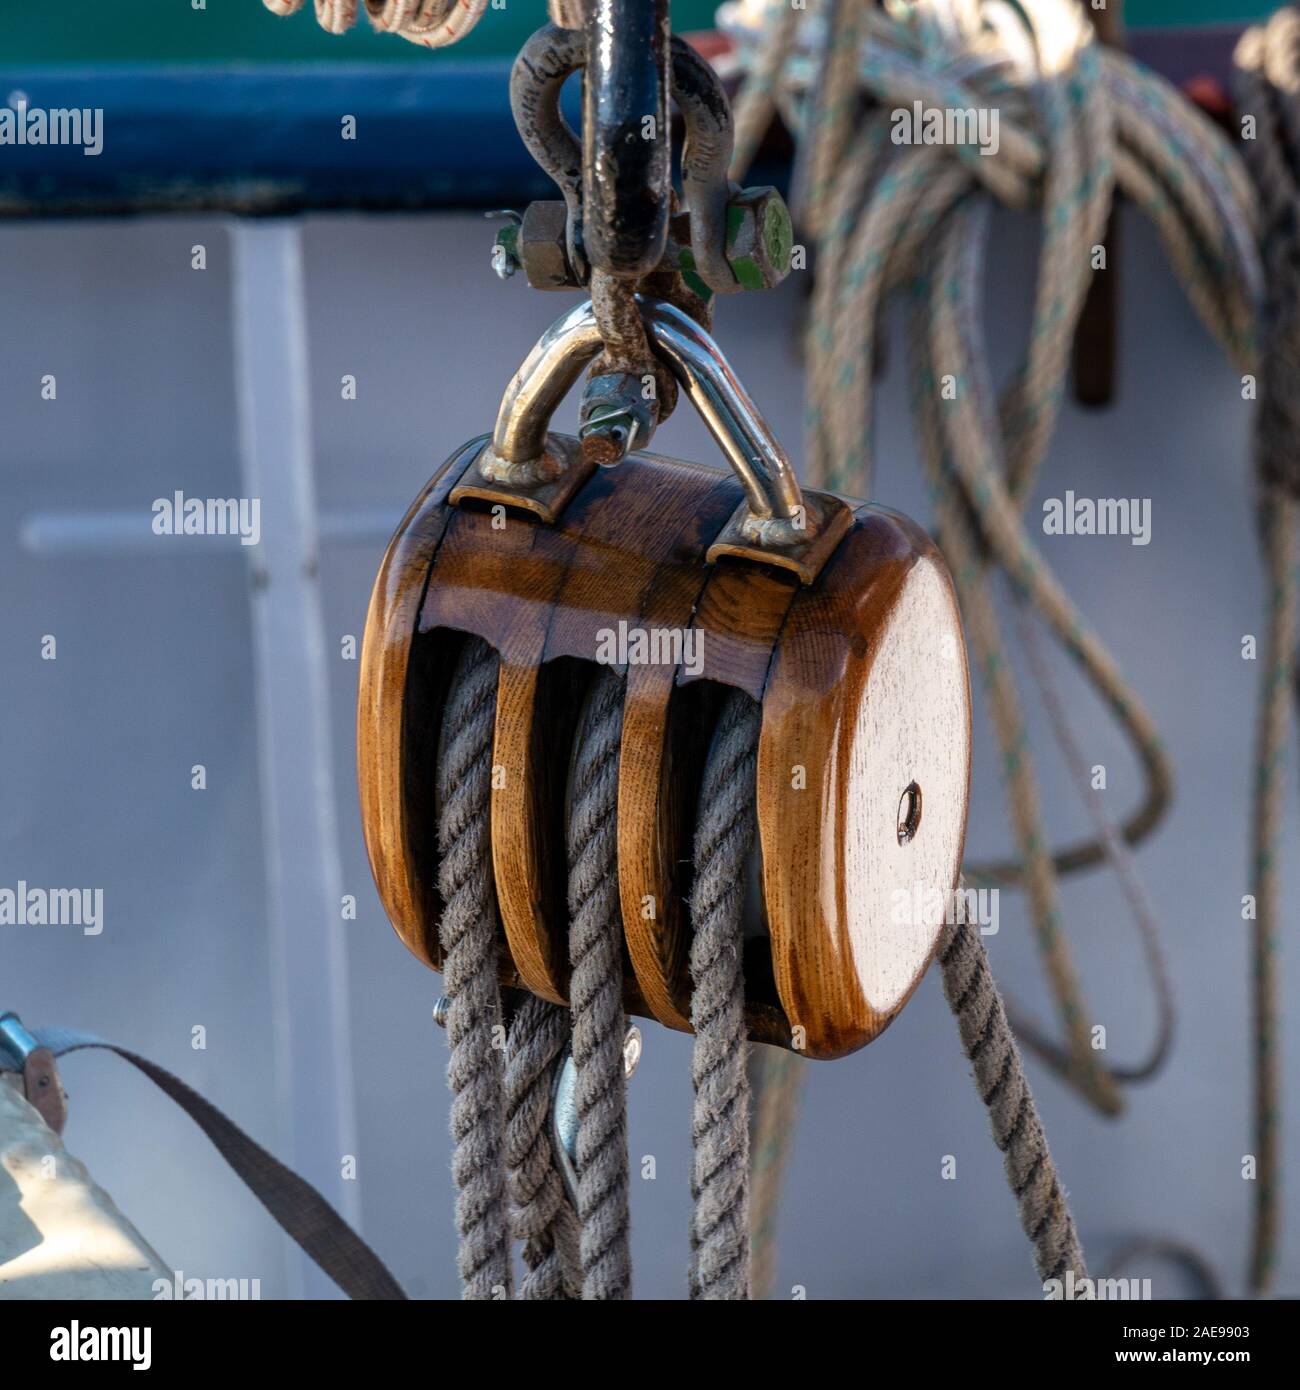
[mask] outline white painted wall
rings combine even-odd
[[[212,220],[178,219],[0,226],[0,630],[4,719],[0,725],[0,881],[103,886],[107,929],[95,939],[56,929],[2,928],[3,1004],[30,1021],[86,1026],[139,1048],[182,1075],[274,1147],[277,1142],[247,583],[242,556],[162,555],[47,559],[20,545],[22,525],[36,513],[144,508],[161,495],[238,495],[227,228]],[[1239,1172],[1249,1141],[1248,939],[1242,922],[1255,668],[1239,660],[1241,634],[1259,630],[1262,593],[1249,504],[1248,415],[1235,378],[1180,297],[1149,234],[1133,220],[1123,236],[1123,378],[1118,406],[1101,414],[1068,409],[1040,493],[1152,497],[1154,540],[1044,538],[1045,553],[1123,663],[1163,728],[1179,779],[1177,806],[1139,862],[1162,910],[1181,1013],[1174,1060],[1115,1123],[1096,1118],[1031,1063],[1043,1114],[1093,1260],[1133,1232],[1181,1233],[1199,1244],[1238,1289],[1246,1255],[1249,1189]],[[804,1284],[810,1296],[1035,1296],[1033,1269],[937,983],[931,977],[895,1026],[869,1050],[836,1064],[811,1064],[781,1229],[779,1290]],[[437,464],[468,436],[490,428],[500,391],[537,335],[572,300],[497,281],[486,264],[492,229],[475,216],[307,219],[305,226],[318,498],[324,511],[401,510]],[[386,923],[369,879],[356,810],[353,723],[356,664],[331,661],[331,701],[345,887],[361,904],[348,933],[364,1231],[414,1296],[455,1295],[443,1038],[428,1019],[439,981],[410,958]],[[186,1118],[122,1064],[92,1055],[65,1063],[72,1107],[67,1140],[165,1258],[188,1274],[261,1278],[266,1297],[288,1289],[280,1237]],[[658,1180],[634,1183],[634,1250],[641,1296],[684,1294],[689,1200],[689,1040],[648,1025],[645,1057],[632,1085],[631,1152],[657,1156]],[[1143,1050],[1154,1023],[1137,943],[1115,886],[1098,874],[1066,889],[1067,928],[1115,1057]],[[751,391],[796,457],[800,454],[799,283],[770,296],[725,303],[716,330]],[[1032,230],[1006,221],[989,283],[995,364],[1005,369],[1023,340]],[[926,518],[895,351],[883,389],[877,500]],[[327,638],[360,633],[380,545],[326,545],[321,562]],[[992,952],[1001,979],[1043,1013],[1047,999],[1022,912],[1008,894]],[[982,855],[1008,845],[994,752],[983,720],[977,724],[971,852]],[[1137,776],[1095,701],[1068,679],[1088,758],[1110,767],[1110,805],[1131,805]],[[1044,800],[1058,836],[1082,834],[1087,823],[1054,752],[1040,756]],[[660,452],[709,457],[708,439],[684,407],[654,441]],[[1280,1287],[1300,1289],[1300,1229],[1288,1228]],[[1289,1093],[1300,1073],[1300,1037],[1284,1033]],[[1153,1267],[1157,1295],[1180,1292],[1178,1276]],[[1299,1152],[1295,1106],[1285,1117],[1284,1151]],[[190,270],[190,247],[207,243],[209,270]],[[39,378],[57,374],[58,401],[40,400]],[[357,375],[358,400],[339,400],[342,374]],[[208,791],[189,789],[195,762],[207,764]],[[45,633],[58,636],[58,661],[39,660]],[[940,1180],[943,1155],[957,1155],[958,1180]],[[1294,978],[1294,947],[1284,938],[1281,967]],[[207,1028],[207,1051],[190,1049],[193,1026]],[[1031,696],[1038,747],[1048,734]]]

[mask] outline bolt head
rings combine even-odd
[[[789,211],[779,191],[771,187],[758,187],[743,190],[730,201],[727,212],[727,259],[738,284],[745,290],[771,288],[780,283],[789,272],[793,245],[793,229]]]

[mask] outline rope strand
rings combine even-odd
[[[1087,1277],[1085,1261],[1069,1206],[1052,1158],[1017,1047],[977,929],[963,920],[946,927],[941,935],[938,957],[942,969],[944,993],[956,1018],[963,1048],[973,1067],[977,1089],[989,1115],[994,1142],[1004,1156],[1004,1171],[1017,1204],[1021,1226],[1033,1246],[1035,1267],[1041,1280],[1064,1280],[1070,1271],[1076,1284]]]
[[[749,1157],[749,1091],[744,1003],[743,946],[746,859],[754,839],[757,753],[761,708],[746,692],[734,690],[725,698],[705,764],[694,844],[695,874],[689,906],[693,931],[690,954],[694,1097],[690,1293],[694,1300],[747,1300],[750,1296]]]
[[[497,970],[498,921],[490,852],[490,808],[492,751],[499,664],[496,652],[477,637],[465,641],[453,672],[445,708],[444,737],[437,763],[439,890],[444,906],[439,930],[444,958],[444,988],[450,1002],[446,1026],[450,1050],[448,1076],[452,1094],[453,1176],[457,1188],[456,1221],[460,1241],[458,1262],[466,1300],[510,1297],[511,1265],[503,1164],[503,1061],[492,1035],[502,1016]]]
[[[1253,1293],[1264,1293],[1272,1286],[1280,1233],[1280,1101],[1278,937],[1281,903],[1278,869],[1283,807],[1282,766],[1288,744],[1288,710],[1293,697],[1297,650],[1297,543],[1300,526],[1300,259],[1300,108],[1296,95],[1300,74],[1300,12],[1289,6],[1244,34],[1234,55],[1234,79],[1240,107],[1256,121],[1255,139],[1243,142],[1260,197],[1268,284],[1265,343],[1256,427],[1257,512],[1266,579],[1266,628],[1261,651],[1252,817],[1250,878],[1256,911],[1252,929],[1252,1005],[1254,1017],[1254,1217],[1248,1277]]]
[[[613,669],[603,666],[592,682],[576,746],[568,827],[572,1050],[576,1073],[578,1215],[581,1223],[580,1250],[583,1300],[630,1299],[631,1293],[628,1192],[627,1114],[623,1045],[626,1024],[622,1006],[622,927],[616,864],[618,776],[624,685]]]
[[[509,1030],[504,1084],[506,1120],[505,1151],[513,1236],[523,1243],[523,1259],[527,1272],[517,1296],[522,1300],[573,1300],[580,1294],[576,1244],[576,1216],[568,1203],[549,1128],[555,1081],[570,1042],[571,1026],[567,1009],[531,995],[518,1008]]]

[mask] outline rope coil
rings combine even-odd
[[[1255,1293],[1267,1292],[1274,1278],[1280,1230],[1280,1121],[1278,938],[1282,904],[1278,872],[1283,808],[1281,775],[1288,746],[1289,713],[1295,693],[1300,523],[1300,231],[1300,12],[1289,6],[1243,34],[1234,55],[1234,80],[1239,108],[1255,122],[1254,138],[1242,141],[1260,199],[1263,248],[1268,274],[1258,411],[1255,430],[1257,511],[1266,584],[1266,620],[1260,660],[1259,707],[1256,726],[1250,874],[1256,914],[1252,927],[1252,1004],[1254,1015],[1254,1147],[1255,1151],[1254,1226],[1247,1278]]]
[[[1123,192],[1150,216],[1193,304],[1232,361],[1252,364],[1261,274],[1255,250],[1255,203],[1244,168],[1224,138],[1167,84],[1119,52],[1098,46],[1082,9],[1072,0],[930,0],[877,7],[858,0],[821,6],[791,32],[781,24],[757,42],[738,8],[723,14],[753,66],[780,72],[757,100],[777,106],[800,140],[801,215],[817,237],[817,275],[807,343],[810,471],[816,484],[864,494],[872,473],[873,372],[884,302],[895,291],[907,294],[912,416],[935,506],[939,541],[956,582],[972,653],[987,691],[1019,859],[966,870],[974,883],[1023,887],[1065,1039],[1063,1048],[1031,1024],[1017,1030],[1099,1110],[1118,1112],[1120,1070],[1103,1066],[1092,1046],[1081,986],[1062,928],[1057,876],[1111,859],[1107,834],[1053,851],[1047,839],[1021,705],[991,589],[992,566],[1004,571],[1018,597],[1039,614],[1107,705],[1137,757],[1146,788],[1120,829],[1122,842],[1136,845],[1160,822],[1173,786],[1168,761],[1152,720],[1027,536],[1023,515],[1060,409],[1076,324],[1109,218],[1113,191]],[[1023,362],[999,397],[988,379],[979,308],[989,208],[1041,209],[1042,235],[1031,332]],[[933,144],[904,140],[918,103],[923,111],[968,113],[966,129],[991,138]]]
[[[449,46],[465,36],[478,22],[487,8],[488,0],[364,0],[364,8],[373,29],[378,32],[392,33],[421,46],[432,48]],[[341,35],[349,31],[356,23],[359,7],[358,0],[314,0],[315,16],[320,27],[330,34]],[[280,18],[298,13],[307,0],[263,0],[265,7]]]

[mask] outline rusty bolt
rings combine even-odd
[[[598,374],[590,378],[585,386],[580,411],[580,440],[584,458],[606,468],[618,466],[633,449],[648,445],[659,419],[658,398],[646,399],[639,373],[621,371]]]
[[[525,211],[518,235],[517,254],[531,288],[548,290],[578,288],[579,283],[569,264],[566,252],[567,226],[567,209],[564,201],[538,201],[530,204]]]
[[[756,187],[740,191],[728,204],[726,228],[726,257],[738,284],[745,290],[772,288],[783,280],[789,272],[793,239],[792,223],[788,209],[780,193],[773,187]]]

